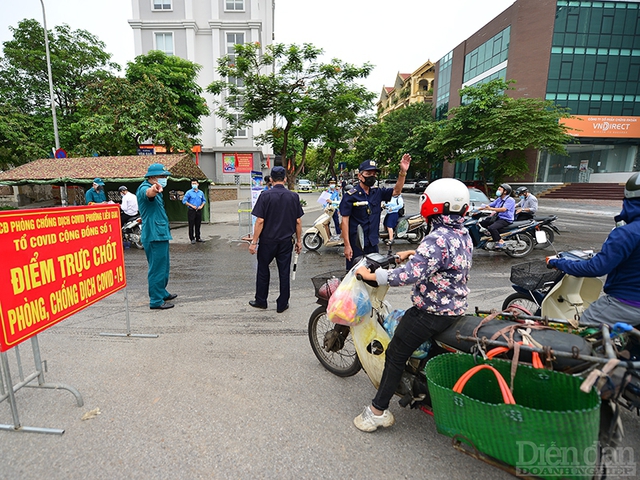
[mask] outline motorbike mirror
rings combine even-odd
[[[357,235],[360,251],[364,251],[365,240],[364,235],[364,231],[362,225],[358,225],[357,228]]]

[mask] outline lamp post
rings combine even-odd
[[[42,5],[43,17],[44,30],[45,46],[48,75],[49,86],[50,94],[50,99],[52,114],[54,131],[55,143],[55,147],[57,151],[60,147],[56,113],[54,97],[53,84],[52,76],[50,55],[48,39],[48,34],[45,9],[44,0],[40,0]]]

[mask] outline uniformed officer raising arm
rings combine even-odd
[[[171,174],[165,168],[163,164],[156,163],[149,166],[145,180],[138,188],[136,194],[139,209],[142,219],[142,236],[141,240],[144,247],[148,263],[148,291],[150,299],[150,308],[163,310],[173,308],[173,304],[166,301],[176,298],[178,294],[170,294],[166,289],[168,282],[170,266],[169,255],[169,242],[172,238],[170,233],[168,217],[165,210],[162,192],[167,183],[167,177]]]
[[[404,154],[400,162],[400,169],[397,181],[394,188],[382,188],[374,187],[377,180],[376,174],[380,172],[375,161],[367,160],[359,165],[358,184],[344,194],[340,206],[340,213],[342,217],[342,236],[344,240],[344,252],[346,259],[346,267],[348,271],[353,265],[353,260],[367,253],[378,252],[379,228],[382,201],[389,202],[393,196],[399,195],[402,191],[407,171],[410,165],[411,158],[409,154]],[[364,250],[361,250],[357,240],[357,230],[358,225],[362,226],[364,233]]]

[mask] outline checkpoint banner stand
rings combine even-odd
[[[128,337],[129,338],[158,338],[158,334],[135,334],[131,333],[130,324],[129,306],[127,290],[125,286],[124,291],[125,302],[126,318],[126,333],[113,333],[101,332],[100,335],[103,336]]]
[[[0,402],[9,399],[13,417],[13,426],[1,425],[0,429],[16,431],[62,434],[63,430],[49,429],[21,426],[16,406],[14,393],[37,379],[39,388],[64,388],[75,395],[79,406],[83,405],[82,396],[70,386],[45,383],[37,335],[50,327],[126,286],[120,219],[120,209],[117,204],[0,212],[0,286],[0,356],[1,363]],[[31,338],[36,371],[24,378],[18,349],[15,347]],[[13,386],[6,352],[13,348],[17,358],[20,382]]]

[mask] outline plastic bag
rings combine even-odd
[[[327,312],[328,317],[331,322],[347,326],[357,325],[362,321],[365,316],[371,313],[372,305],[369,297],[369,293],[363,282],[357,280],[354,273],[361,264],[360,262],[349,271],[336,290],[331,296],[328,303]]]
[[[383,323],[383,327],[388,334],[393,337],[396,329],[406,310],[393,310],[385,317]],[[426,358],[428,354],[431,347],[431,341],[427,340],[416,349],[410,357],[421,359]]]

